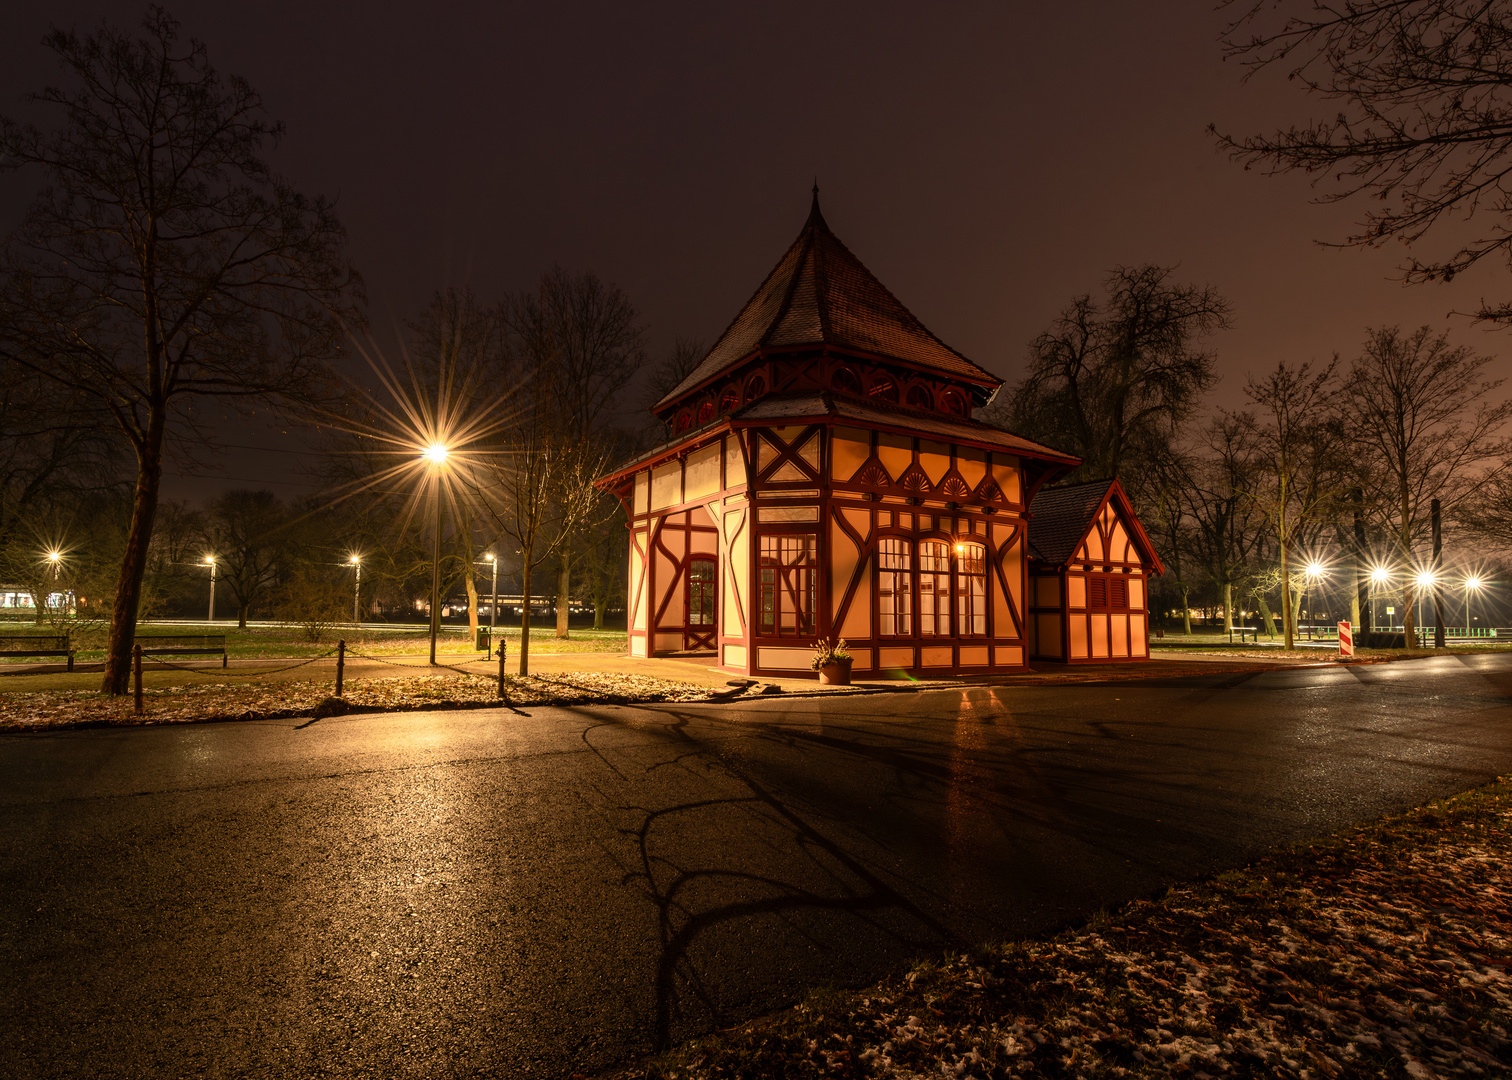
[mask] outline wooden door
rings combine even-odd
[[[685,649],[689,651],[715,650],[717,629],[716,610],[717,580],[717,563],[711,559],[697,558],[689,561],[686,590]]]

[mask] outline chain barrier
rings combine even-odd
[[[433,670],[437,668],[444,668],[461,674],[475,676],[485,676],[487,673],[465,670],[457,666],[440,663],[409,664],[403,663],[365,654],[360,654],[348,649],[345,655],[349,658],[358,658],[392,666],[417,670]],[[463,661],[461,663],[484,663],[490,658],[485,656],[475,660]]]
[[[333,649],[328,652],[284,667],[271,669],[260,669],[252,671],[233,672],[223,669],[204,669],[189,667],[146,654],[144,658],[171,669],[212,677],[247,678],[279,673],[300,668],[335,655],[337,650]]]

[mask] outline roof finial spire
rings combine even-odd
[[[828,227],[824,219],[819,206],[817,177],[815,177],[812,189],[812,201],[810,214],[805,224],[805,229],[816,226],[827,231]]]

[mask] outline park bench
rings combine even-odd
[[[1238,631],[1241,645],[1245,643],[1245,634],[1249,633],[1253,641],[1258,643],[1258,627],[1234,626],[1230,629],[1229,636],[1229,644],[1233,643],[1233,633]]]
[[[68,636],[20,635],[0,635],[0,657],[51,657],[62,656],[67,658],[67,670],[74,671],[75,653]]]
[[[225,635],[181,635],[139,636],[135,638],[135,643],[140,646],[143,656],[204,655],[219,655],[222,659],[222,667],[226,668],[228,659]]]

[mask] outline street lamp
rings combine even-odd
[[[437,641],[440,616],[440,599],[439,595],[442,527],[441,471],[445,466],[450,453],[449,448],[443,443],[433,442],[424,449],[421,456],[435,471],[434,498],[434,536],[429,645],[429,658],[431,666],[436,664]]]
[[[485,555],[485,559],[490,563],[492,571],[492,586],[490,616],[490,637],[492,638],[495,629],[497,605],[497,587],[498,563],[495,555],[490,553]]]
[[[213,624],[215,605],[216,557],[212,555],[205,555],[203,562],[210,567],[210,580],[209,603],[207,622]]]
[[[1472,590],[1479,591],[1484,583],[1478,577],[1468,576],[1464,581],[1465,618],[1466,634],[1467,641],[1471,636],[1470,627],[1470,594]]]
[[[1419,635],[1423,634],[1422,603],[1424,592],[1434,587],[1438,576],[1430,569],[1419,572],[1415,580],[1417,589],[1416,593],[1417,615],[1416,625]]]
[[[360,624],[359,604],[360,594],[361,566],[361,559],[359,555],[353,553],[347,562],[354,567],[355,572],[353,614],[353,621],[354,625]]]
[[[1379,612],[1375,608],[1375,601],[1381,593],[1382,588],[1389,579],[1390,573],[1386,567],[1377,566],[1372,569],[1369,576],[1373,587],[1369,599],[1372,606],[1372,627],[1377,628]]]

